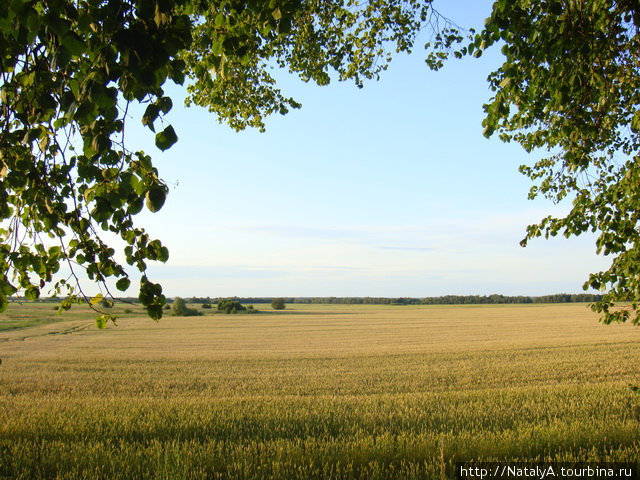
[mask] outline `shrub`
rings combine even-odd
[[[217,309],[218,311],[227,313],[228,314],[235,314],[242,311],[245,311],[246,309],[238,300],[228,299],[218,301]]]
[[[180,297],[176,297],[173,302],[172,307],[173,314],[176,316],[198,316],[202,313],[192,308],[187,308],[185,301]]]
[[[174,315],[179,316],[184,316],[186,313],[187,309],[185,301],[180,297],[176,297],[173,302],[172,305],[172,310]]]
[[[283,298],[274,298],[271,304],[272,308],[276,310],[282,310],[286,308],[285,302]]]
[[[209,303],[206,303],[202,304],[201,308],[206,309],[210,309],[212,308],[210,304]]]

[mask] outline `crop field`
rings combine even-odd
[[[60,321],[28,322],[33,318],[55,314],[48,305],[12,305],[0,318],[0,479],[412,479],[451,478],[455,461],[481,460],[640,461],[639,397],[629,390],[629,384],[640,384],[640,328],[629,325],[602,326],[584,304],[557,305],[431,306],[292,305],[280,313],[260,305],[261,314],[163,318],[158,324],[142,316],[138,308],[124,315],[117,325],[98,331],[88,310],[78,307]]]

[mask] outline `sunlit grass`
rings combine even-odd
[[[81,306],[77,306],[69,311],[59,312],[60,303],[54,302],[26,302],[22,303],[16,302],[12,302],[6,311],[0,314],[0,332],[10,330],[15,330],[53,323],[66,322],[73,320],[85,320],[88,318],[95,317],[97,313],[90,310],[87,305]],[[115,307],[104,310],[108,312],[123,317],[139,316],[143,314],[143,309],[139,306],[121,303],[116,303]]]

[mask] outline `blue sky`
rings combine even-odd
[[[284,73],[279,74],[282,90],[303,103],[303,109],[267,120],[267,132],[248,131],[236,133],[201,108],[182,108],[180,89],[171,89],[175,107],[166,120],[176,128],[180,142],[163,154],[154,147],[152,134],[130,121],[128,139],[131,147],[141,147],[151,154],[171,190],[165,207],[157,214],[143,213],[137,222],[169,247],[172,256],[166,264],[150,267],[151,279],[161,282],[169,296],[433,296],[449,294],[521,294],[538,295],[562,292],[579,292],[589,272],[607,267],[608,260],[596,256],[593,237],[533,241],[525,250],[518,245],[527,225],[549,213],[565,212],[569,205],[555,206],[545,200],[527,201],[529,181],[518,172],[518,165],[536,160],[516,145],[482,137],[482,105],[490,96],[485,77],[501,60],[497,49],[479,59],[452,60],[439,73],[427,70],[422,49],[417,47],[412,56],[397,56],[380,82],[370,82],[361,90],[350,84],[334,83],[324,88],[306,84]],[[479,27],[490,11],[490,2],[459,1],[448,2],[444,13],[462,25]]]

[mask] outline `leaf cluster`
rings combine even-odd
[[[371,0],[363,2],[355,0],[288,0],[250,1],[222,0],[214,2],[202,2],[196,9],[201,20],[193,29],[194,42],[184,57],[190,79],[188,102],[202,106],[217,114],[218,118],[238,130],[251,126],[264,130],[264,118],[274,113],[286,114],[290,109],[300,108],[301,104],[281,92],[272,73],[274,67],[285,69],[307,82],[325,85],[335,78],[341,81],[351,80],[360,88],[365,80],[376,79],[387,68],[394,52],[411,52],[418,33],[427,26],[437,30],[442,27],[436,21],[449,25],[431,6],[431,1],[407,0],[403,1]]]
[[[640,168],[640,7],[637,2],[622,0],[597,0],[586,2],[571,0],[546,0],[541,2],[497,0],[482,32],[475,36],[465,53],[480,53],[493,45],[501,47],[505,63],[488,77],[493,96],[485,106],[484,132],[487,137],[496,134],[504,141],[516,141],[527,151],[543,157],[531,165],[522,165],[519,170],[534,182],[528,197],[544,196],[557,203],[566,198],[572,205],[569,213],[560,217],[548,216],[528,228],[522,246],[535,237],[563,235],[567,237],[588,232],[597,233],[597,253],[614,257],[608,271],[591,274],[584,287],[607,292],[602,301],[594,304],[593,309],[603,314],[604,322],[624,321],[632,316],[635,324],[640,322]],[[627,302],[627,308],[617,308],[615,302]]]
[[[69,294],[77,286],[80,273],[106,287],[106,280],[112,277],[117,288],[123,292],[130,287],[129,276],[115,249],[103,240],[104,234],[119,237],[125,242],[124,261],[144,273],[149,260],[167,261],[169,251],[157,240],[151,239],[143,229],[134,226],[133,217],[145,207],[154,213],[162,207],[168,190],[148,156],[142,151],[131,152],[125,144],[124,134],[129,102],[143,102],[158,109],[155,115],[150,111],[146,121],[152,126],[157,117],[170,111],[171,103],[161,88],[168,78],[180,84],[184,79],[184,63],[177,55],[191,44],[191,18],[178,12],[185,1],[125,1],[115,2],[48,0],[11,0],[0,4],[0,65],[2,112],[0,119],[0,301],[0,310],[6,306],[6,298],[21,289],[29,300],[38,298],[44,286],[53,282],[54,294]],[[153,318],[160,318],[164,299],[161,288],[143,276],[140,287],[140,300]],[[157,147],[165,149],[177,140],[172,127],[167,125],[156,137]],[[63,261],[71,273],[66,278],[54,279]]]
[[[428,1],[354,0],[115,0],[8,0],[0,3],[0,172],[0,310],[6,308],[8,297],[21,291],[27,299],[37,299],[46,285],[53,285],[53,294],[72,297],[79,288],[80,299],[97,307],[81,292],[79,280],[85,276],[101,285],[106,296],[111,295],[106,283],[111,280],[120,292],[130,288],[129,266],[142,273],[138,298],[153,319],[161,318],[166,299],[159,284],[153,283],[146,275],[148,261],[168,261],[168,249],[132,221],[141,210],[160,211],[169,191],[147,153],[131,148],[125,140],[130,104],[143,104],[142,124],[153,133],[158,150],[167,150],[179,139],[175,129],[165,121],[174,104],[163,88],[168,80],[180,85],[189,77],[189,102],[206,107],[237,130],[250,126],[263,129],[265,116],[301,106],[281,93],[269,69],[279,66],[321,86],[330,82],[332,73],[340,80],[352,80],[359,86],[386,70],[392,51],[410,51],[419,30],[441,18]],[[112,247],[114,237],[126,244],[121,252]],[[451,32],[438,42],[451,43]],[[59,274],[63,264],[68,273]]]

